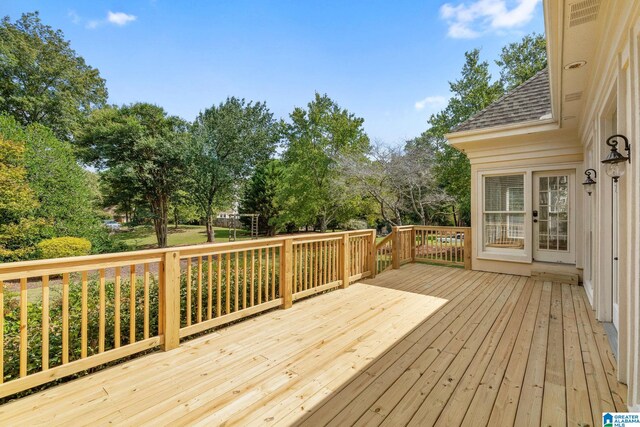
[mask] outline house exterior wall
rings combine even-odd
[[[530,276],[535,264],[532,251],[532,190],[534,173],[544,171],[572,171],[576,178],[573,184],[574,208],[571,213],[574,238],[572,242],[576,263],[555,266],[553,272],[581,274],[582,248],[582,234],[577,231],[581,229],[582,217],[575,214],[577,206],[581,206],[583,197],[579,182],[583,160],[583,148],[574,130],[567,131],[558,129],[533,132],[525,128],[521,128],[496,138],[477,139],[461,144],[471,163],[471,210],[473,229],[472,265],[475,270],[489,271]],[[525,249],[516,254],[508,250],[492,253],[485,251],[483,247],[483,232],[481,224],[483,223],[483,180],[485,176],[503,175],[512,173],[525,174],[525,213],[524,217]]]
[[[630,1],[613,1],[604,11],[599,23],[596,57],[589,79],[585,108],[579,120],[578,135],[585,152],[583,168],[595,168],[598,172],[597,188],[592,197],[583,199],[584,239],[588,238],[589,228],[593,239],[593,257],[583,260],[591,272],[585,272],[585,289],[600,321],[613,321],[611,282],[616,274],[619,288],[618,365],[619,380],[629,385],[628,403],[631,410],[640,411],[640,52],[640,3]],[[603,142],[615,132],[627,136],[632,145],[631,163],[626,165],[626,174],[621,177],[616,191],[601,162],[609,151]],[[612,218],[612,205],[617,198],[618,218]],[[612,236],[615,232],[619,238],[615,248],[612,244]],[[612,267],[612,258],[617,255],[618,267]]]
[[[535,263],[529,254],[524,254],[517,259],[507,256],[488,258],[482,252],[482,183],[484,174],[518,171],[530,174],[537,170],[559,168],[575,170],[576,248],[575,270],[581,274],[588,297],[599,321],[611,322],[616,312],[613,308],[613,282],[617,280],[619,290],[617,363],[619,380],[628,385],[627,402],[631,411],[640,411],[640,1],[612,0],[601,4],[594,41],[595,54],[587,65],[588,77],[583,96],[583,108],[574,123],[563,121],[563,126],[559,125],[560,117],[530,123],[455,133],[448,136],[450,143],[467,154],[471,162],[472,217],[474,238],[473,269],[526,275],[530,275]],[[556,65],[549,70],[554,115],[562,110],[562,27],[563,17],[556,14],[555,7],[562,9],[558,2],[544,2],[551,62]],[[615,133],[625,135],[631,143],[631,163],[626,165],[626,173],[615,186],[600,161],[609,153],[604,141]],[[581,187],[588,167],[597,170],[596,190],[588,197]],[[525,227],[531,231],[530,206],[526,206]]]

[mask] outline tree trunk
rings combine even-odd
[[[213,214],[209,213],[206,216],[205,221],[207,238],[207,242],[210,243],[214,243],[215,241],[215,234],[213,226],[214,219],[213,218]]]
[[[168,221],[168,198],[164,195],[159,195],[154,199],[150,199],[150,203],[153,216],[153,223],[158,245],[161,248],[167,247]]]
[[[322,214],[320,217],[320,231],[321,233],[325,233],[327,230],[327,219],[326,214]]]
[[[453,217],[453,221],[455,226],[459,226],[456,212],[455,205],[453,205],[452,208]]]

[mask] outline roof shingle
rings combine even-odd
[[[453,129],[453,132],[457,132],[494,127],[548,118],[551,113],[551,102],[548,69],[544,68],[524,83],[506,94],[490,105]]]

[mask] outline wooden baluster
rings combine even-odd
[[[271,283],[271,300],[274,300],[276,295],[276,292],[275,292],[277,284],[276,283],[276,247],[272,247],[272,254]],[[279,256],[282,256],[281,252]]]
[[[324,285],[326,283],[324,273],[325,266],[324,261],[324,241],[319,242],[319,283],[320,285]]]
[[[212,308],[213,302],[213,262],[212,255],[208,255],[207,262],[208,262],[207,281],[207,287],[208,291],[207,298],[207,318],[210,320],[213,314]]]
[[[298,274],[298,265],[297,260],[298,256],[297,251],[298,247],[297,246],[292,244],[293,267],[292,289],[292,294],[295,294],[297,291],[297,286],[298,280],[297,282]]]
[[[222,295],[222,270],[223,266],[222,261],[223,254],[216,254],[216,267],[217,265],[216,274],[217,281],[216,290],[216,317],[221,317]]]
[[[255,303],[255,252],[252,248],[251,253],[251,267],[250,280],[251,284],[250,293],[250,306],[253,307]]]
[[[143,280],[144,294],[143,331],[143,335],[144,339],[149,338],[149,314],[150,302],[149,298],[150,276],[149,264],[145,262],[144,267],[144,276]]]
[[[262,263],[263,265],[262,259],[263,257],[262,252],[262,248],[259,248],[258,251],[258,267],[257,265],[258,271],[257,285],[258,293],[258,302],[257,300],[258,305],[262,303]]]
[[[238,252],[235,252],[234,265],[235,270],[234,281],[234,311],[238,311],[239,303],[239,286],[240,282],[239,277],[239,256]]]
[[[231,302],[231,254],[228,252],[225,256],[226,265],[225,268],[225,279],[226,277],[225,286],[225,314],[230,314]]]
[[[69,273],[64,273],[62,276],[63,285],[62,308],[62,364],[65,364],[69,362]]]
[[[309,270],[308,265],[309,267],[309,245],[308,243],[304,243],[304,290],[308,289],[309,276],[308,274]]]
[[[106,304],[105,281],[105,269],[100,269],[99,272],[99,329],[98,352],[101,353],[105,351],[106,320]]]
[[[121,344],[120,335],[120,314],[121,316],[120,310],[121,298],[120,294],[121,290],[121,267],[115,267],[115,279],[114,302],[114,347],[119,348]]]
[[[197,276],[197,312],[196,314],[198,323],[202,322],[202,305],[203,303],[202,298],[203,294],[202,281],[203,270],[202,263],[202,255],[197,258],[198,267]]]
[[[192,323],[191,310],[192,299],[191,290],[191,277],[192,267],[191,256],[187,260],[186,286],[186,305],[185,309],[186,313],[186,325],[190,327]]]
[[[130,302],[129,309],[130,313],[129,334],[129,343],[135,343],[136,339],[135,331],[135,326],[136,312],[135,314],[136,306],[136,265],[130,265]]]
[[[265,280],[263,293],[264,295],[265,302],[269,301],[269,294],[270,276],[269,272],[270,264],[270,251],[269,247],[265,247],[265,263],[264,280]]]
[[[21,278],[20,282],[20,351],[19,374],[21,378],[27,375],[28,340],[28,328],[27,324],[28,320],[28,311],[27,278]],[[67,328],[68,326],[68,319],[67,321]]]
[[[87,356],[88,338],[87,340],[88,317],[88,281],[87,272],[83,271],[81,275],[81,342],[81,358],[86,358]]]
[[[327,241],[327,283],[329,283],[333,282],[332,274],[333,272],[333,258],[332,254],[333,246],[333,240],[329,240],[331,241]]]
[[[42,278],[42,340],[41,344],[42,362],[42,370],[45,371],[49,369],[49,338],[50,316],[49,276],[45,274]],[[0,282],[0,331],[3,331],[2,322],[2,282]],[[3,375],[0,361],[0,378]],[[0,338],[0,348],[2,347],[2,341]],[[0,349],[0,359],[2,358],[2,352]]]
[[[247,294],[247,261],[248,251],[245,250],[243,254],[243,282],[242,303],[242,309],[246,309],[247,307],[247,300],[246,302]]]

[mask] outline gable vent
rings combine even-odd
[[[600,0],[585,0],[570,5],[569,28],[573,27],[597,20],[600,7]]]
[[[578,92],[576,92],[565,95],[565,102],[569,102],[576,101],[580,100],[582,96],[582,91]]]

